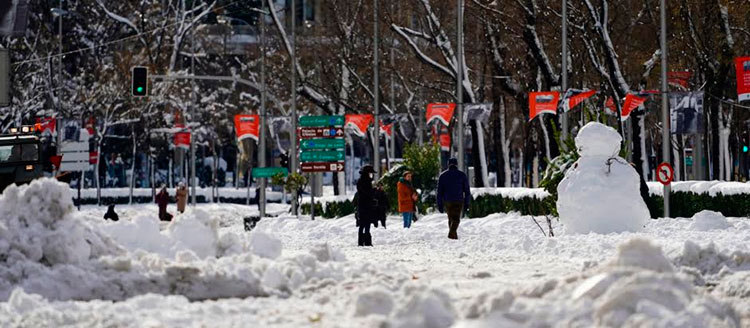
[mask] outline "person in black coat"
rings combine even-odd
[[[108,206],[108,210],[107,211],[104,215],[104,219],[107,220],[117,221],[120,219],[119,218],[118,214],[114,211],[115,205],[113,204]]]
[[[377,219],[375,208],[375,193],[372,185],[374,170],[371,165],[365,165],[360,171],[360,178],[357,183],[357,194],[356,198],[357,212],[356,214],[358,226],[358,246],[372,246],[372,240],[370,232],[370,225],[375,223]]]
[[[387,214],[389,210],[389,203],[387,195],[384,190],[382,185],[379,182],[377,186],[374,190],[375,208],[376,216],[376,220],[373,222],[376,229],[378,226],[378,220],[385,230],[386,227],[386,222]]]

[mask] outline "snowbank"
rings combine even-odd
[[[680,181],[671,183],[671,188],[672,192],[688,192],[698,194],[707,194],[711,196],[715,196],[718,194],[727,195],[750,194],[750,184],[741,182],[715,181]],[[649,188],[649,192],[654,195],[663,196],[663,185],[658,182],[646,182]]]
[[[69,188],[64,184],[48,179],[42,179],[25,186],[8,188],[0,198],[0,255],[0,300],[7,300],[16,288],[39,295],[51,300],[89,300],[93,299],[120,300],[149,293],[182,295],[191,300],[254,296],[287,295],[294,289],[310,279],[340,277],[342,270],[341,263],[332,260],[346,260],[334,250],[326,249],[330,256],[321,260],[320,250],[287,258],[281,258],[281,242],[266,234],[258,233],[241,237],[231,232],[219,234],[217,221],[206,213],[198,210],[179,215],[161,232],[155,217],[141,216],[132,221],[122,220],[115,223],[88,219],[73,210]]]
[[[692,222],[689,227],[689,229],[698,231],[721,230],[731,228],[732,226],[722,214],[714,211],[705,210],[695,214],[692,218]]]
[[[538,326],[613,327],[739,327],[740,320],[730,304],[721,302],[694,286],[689,276],[677,272],[658,247],[647,240],[635,238],[618,246],[618,253],[610,263],[579,277],[572,277],[560,282],[542,284],[548,287],[542,295],[517,293],[513,295],[501,294],[499,298],[491,298],[486,295],[477,299],[475,309],[488,311],[481,320],[469,320],[459,323],[456,327]]]
[[[541,188],[506,188],[471,188],[471,193],[473,197],[476,197],[484,195],[499,195],[506,198],[517,200],[527,197],[541,199],[545,198],[549,196],[548,192]]]

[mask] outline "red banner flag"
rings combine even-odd
[[[737,90],[738,97],[738,101],[750,101],[750,57],[741,57],[735,59],[736,68]]]
[[[563,108],[566,112],[571,110],[581,103],[585,100],[591,97],[598,92],[594,90],[589,91],[585,91],[576,93],[570,96],[564,100]]]
[[[47,131],[49,131],[50,134],[54,134],[56,129],[56,119],[51,117],[45,117],[43,118],[36,118],[36,122],[35,123],[39,124],[38,127],[38,132],[43,133]]]
[[[456,105],[453,103],[433,103],[427,105],[426,120],[426,124],[428,125],[434,120],[438,120],[444,124],[444,125],[449,126],[454,113],[455,107]]]
[[[538,115],[544,113],[557,114],[557,109],[559,101],[560,94],[557,92],[529,92],[529,122]]]
[[[373,120],[373,115],[369,114],[347,114],[345,118],[346,120],[345,127],[349,127],[354,133],[360,137],[364,137],[369,127]]]
[[[625,120],[629,117],[630,113],[644,103],[647,99],[647,97],[643,97],[632,94],[627,94],[625,100],[622,110],[621,120]]]
[[[189,132],[177,132],[174,137],[174,141],[175,147],[187,149],[191,148],[190,147],[191,133]],[[184,129],[184,125],[182,124],[176,124],[176,128]]]
[[[386,134],[388,138],[392,136],[392,129],[394,124],[393,123],[385,125],[381,119],[380,124],[380,133],[382,134]]]
[[[689,81],[692,75],[691,71],[677,71],[673,72],[668,72],[667,77],[668,84],[682,88],[687,89],[689,85]]]
[[[90,164],[97,164],[98,160],[98,152],[90,152],[89,161]]]
[[[259,130],[260,122],[259,115],[235,115],[234,120],[236,135],[239,142],[245,139],[250,138],[256,141],[260,140],[259,139]]]

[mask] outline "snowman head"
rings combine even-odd
[[[581,129],[575,139],[576,146],[581,157],[594,156],[606,156],[608,157],[615,156],[619,151],[622,138],[616,130],[603,124],[596,122],[590,122]]]

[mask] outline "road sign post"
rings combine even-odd
[[[305,173],[328,172],[343,172],[345,167],[345,151],[346,143],[344,137],[345,136],[343,127],[345,123],[345,116],[341,115],[321,115],[319,116],[304,116],[299,118],[299,126],[301,127],[298,132],[300,139],[300,165],[301,171]],[[314,190],[311,194],[311,217],[313,221],[315,216]]]

